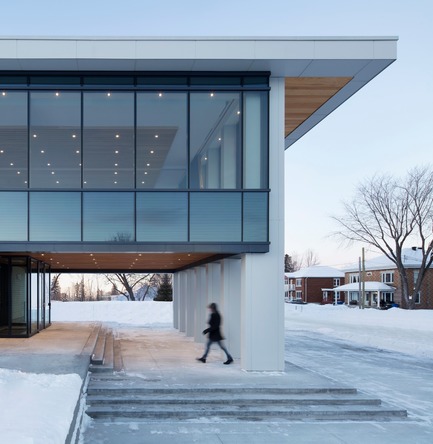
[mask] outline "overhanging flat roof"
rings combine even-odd
[[[1,37],[0,42],[0,70],[7,71],[169,71],[195,72],[212,71],[239,71],[248,72],[269,71],[273,77],[286,77],[285,134],[285,147],[290,146],[395,60],[397,56],[397,37],[122,37]]]

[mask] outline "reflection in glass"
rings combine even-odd
[[[4,189],[21,188],[28,188],[28,180],[27,173],[28,169],[27,152],[28,135],[27,128],[27,93],[23,92],[0,91],[0,188]]]
[[[83,182],[83,188],[134,188],[134,94],[126,92],[84,92],[83,107],[83,153],[84,157]]]
[[[134,230],[134,193],[118,192],[89,192],[83,194],[83,241],[90,241],[121,242],[131,242],[135,241]]]
[[[244,157],[243,161],[244,167],[244,182],[243,187],[247,189],[263,189],[268,187],[268,96],[267,92],[244,92],[244,135],[243,139],[244,149]]]
[[[30,120],[31,124],[30,131],[30,184],[31,188],[79,188],[81,184],[81,97],[80,93],[76,92],[50,91],[51,92],[32,92],[30,96]]]
[[[31,260],[31,271],[30,280],[31,284],[30,293],[30,334],[32,335],[38,331],[38,314],[39,288],[38,281],[39,283],[38,262],[34,260]]]
[[[266,242],[268,239],[268,230],[267,226],[268,216],[268,212],[267,193],[263,193],[245,192],[243,198],[243,242]]]
[[[198,192],[190,194],[190,240],[201,242],[215,242],[219,241],[224,242],[241,242],[241,193],[222,193]]]
[[[191,93],[190,118],[190,171],[191,179],[189,187],[203,189],[233,189],[240,188],[241,118],[241,112],[240,93],[211,92],[213,93]]]
[[[81,195],[77,192],[34,192],[30,194],[30,241],[81,241]]]
[[[0,241],[27,241],[27,192],[0,192]]]
[[[188,198],[187,193],[171,193],[167,192],[155,193],[137,193],[137,241],[162,242],[183,242],[187,241],[188,231]]]
[[[141,188],[178,189],[187,187],[187,93],[159,93],[153,92],[137,94],[137,166],[136,187]]]

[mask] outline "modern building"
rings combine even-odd
[[[346,292],[346,302],[355,301],[360,301],[361,287],[360,282],[363,273],[365,283],[369,288],[366,289],[365,306],[378,307],[378,304],[383,303],[391,304],[394,303],[403,308],[408,308],[402,296],[400,273],[394,263],[384,255],[381,255],[366,261],[364,265],[365,273],[359,272],[359,266],[355,264],[344,269],[346,282],[354,286],[342,290]],[[419,271],[422,261],[422,253],[417,247],[403,249],[402,254],[402,262],[407,271],[408,283],[410,288],[414,289],[418,277]],[[415,308],[420,309],[433,309],[433,266],[426,270],[421,289],[415,296]]]
[[[289,273],[284,273],[288,280],[288,285],[286,299],[287,302],[319,303],[321,304],[340,302],[340,293],[328,290],[344,284],[344,272],[332,267],[316,265],[308,267]]]
[[[163,271],[174,273],[174,327],[199,341],[207,317],[206,306],[211,300],[219,303],[225,320],[224,329],[230,348],[246,370],[282,370],[284,366],[283,263],[284,251],[284,151],[396,59],[396,38],[361,38],[0,38],[0,331],[3,337],[30,336],[50,324],[49,275],[53,272]]]

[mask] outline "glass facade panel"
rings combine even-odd
[[[28,162],[27,145],[28,141],[27,118],[27,92],[0,91],[0,189],[28,188],[28,179],[27,175],[28,167]]]
[[[194,242],[241,242],[241,193],[222,193],[200,192],[200,193],[190,193],[190,240]]]
[[[159,193],[137,193],[137,241],[158,242],[186,242],[188,239],[188,197],[187,193],[176,193],[163,192]]]
[[[134,193],[118,192],[89,192],[83,194],[83,241],[123,242],[131,242],[135,241],[134,226]]]
[[[32,192],[30,195],[30,241],[81,241],[81,193],[77,192]]]
[[[126,92],[85,92],[83,107],[83,167],[83,188],[134,188],[134,175],[134,94]]]
[[[39,284],[38,262],[33,260],[31,262],[30,285],[30,335],[35,334],[38,330],[39,306],[38,307],[39,295]]]
[[[77,92],[49,91],[51,92],[32,92],[30,98],[30,184],[31,188],[81,188],[81,94]]]
[[[206,93],[191,93],[190,100],[190,188],[195,189],[233,189],[240,188],[241,164],[241,108],[240,93],[210,92]]]
[[[137,155],[136,188],[142,188],[175,189],[186,188],[188,184],[187,179],[187,93],[159,93],[153,92],[151,93],[138,93],[137,98]]]
[[[0,241],[27,241],[27,235],[28,213],[27,208],[27,192],[0,192]]]
[[[11,288],[12,292],[11,305],[11,335],[27,335],[27,270],[25,266],[11,266]]]
[[[268,197],[267,193],[244,193],[243,198],[243,242],[266,242],[268,239]]]
[[[243,163],[244,169],[243,182],[243,187],[249,189],[266,189],[268,186],[268,92],[244,92],[244,109],[243,150],[244,156]]]

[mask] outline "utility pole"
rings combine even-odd
[[[361,266],[361,257],[359,257],[359,273],[358,277],[359,291],[359,309],[361,309],[363,308],[362,301],[362,295],[361,278],[362,269]]]
[[[366,308],[365,307],[365,250],[363,246],[362,251],[362,309]]]

